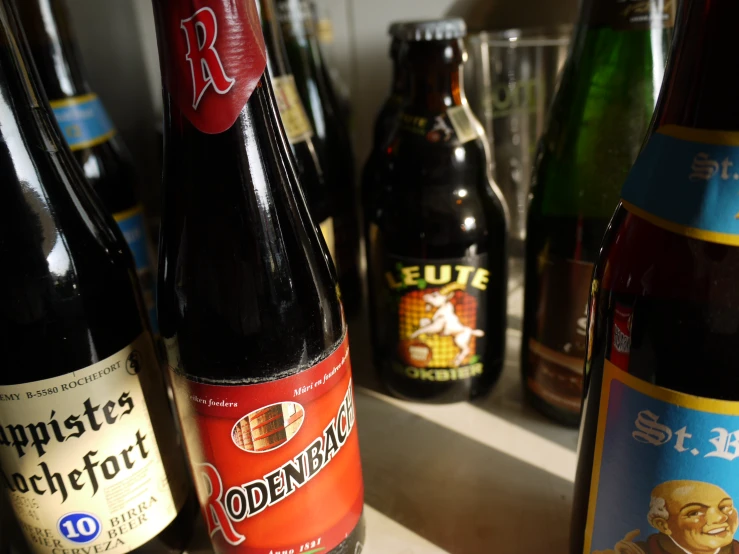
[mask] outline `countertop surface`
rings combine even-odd
[[[562,554],[566,552],[576,459],[577,431],[552,423],[524,404],[519,369],[522,286],[521,272],[512,267],[509,291],[509,322],[505,369],[492,394],[481,401],[437,406],[398,401],[384,394],[372,368],[367,328],[361,319],[350,323],[352,364],[356,382],[357,417],[365,483],[365,514],[368,532],[363,554],[473,554]],[[201,525],[188,554],[212,553]]]

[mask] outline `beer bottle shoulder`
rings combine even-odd
[[[69,165],[58,159],[40,159],[38,155],[35,174],[31,175],[27,187],[9,175],[3,188],[3,235],[7,238],[0,242],[0,256],[14,262],[7,265],[0,278],[2,313],[2,341],[10,371],[3,374],[3,384],[39,380],[71,372],[90,365],[122,349],[145,330],[137,306],[139,300],[134,282],[135,275],[130,254],[109,220],[97,212],[84,191],[77,193],[87,186]],[[61,162],[68,174],[60,174],[52,167]]]
[[[739,292],[732,284],[739,270],[739,249],[732,246],[695,239],[669,231],[631,213],[620,206],[605,238],[603,253],[595,271],[596,309],[594,339],[594,355],[599,358],[610,358],[613,345],[613,327],[619,316],[615,312],[625,313],[629,316],[630,339],[628,371],[642,379],[668,389],[706,397],[739,399],[737,395],[728,392],[726,387],[739,379],[733,369],[739,326]],[[702,373],[701,379],[695,380],[696,369]]]
[[[297,372],[334,348],[345,333],[343,315],[336,294],[335,278],[316,235],[304,232],[309,216],[296,199],[294,185],[288,183],[291,177],[274,158],[273,141],[263,140],[273,129],[266,115],[267,92],[261,87],[253,94],[242,117],[226,133],[203,134],[182,121],[182,134],[171,133],[170,152],[165,165],[165,208],[160,247],[161,270],[158,291],[160,326],[164,337],[176,337],[183,365],[181,369],[191,377],[210,381],[247,382],[276,379],[284,371]]]
[[[138,176],[127,150],[120,137],[116,134],[103,143],[87,148],[76,151],[75,154],[87,178],[93,186],[108,210],[114,214],[124,212],[133,208],[137,205],[135,186]]]
[[[367,211],[371,223],[375,224],[387,243],[394,249],[424,249],[428,247],[438,248],[452,255],[457,251],[464,251],[474,245],[480,252],[486,252],[505,237],[506,223],[504,208],[489,179],[484,149],[479,139],[463,144],[418,144],[417,138],[400,137],[389,152],[376,158],[375,163],[380,168],[374,182],[373,207]]]
[[[582,29],[574,41],[574,50],[563,71],[560,87],[553,102],[546,131],[541,140],[534,178],[532,209],[560,215],[580,215],[609,218],[618,200],[620,189],[639,151],[655,106],[670,40],[668,31],[656,31],[658,40],[654,41],[654,33],[647,31],[616,31],[609,29]]]

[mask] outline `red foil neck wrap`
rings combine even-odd
[[[154,0],[159,30],[160,55],[164,85],[179,109],[196,128],[205,133],[214,134],[224,132],[233,125],[259,83],[267,64],[266,50],[255,2],[251,0]]]

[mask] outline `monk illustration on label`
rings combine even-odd
[[[435,310],[431,318],[422,318],[419,323],[419,327],[409,338],[414,339],[424,334],[429,335],[437,334],[441,336],[451,336],[459,351],[454,360],[454,366],[459,367],[471,351],[470,345],[472,337],[484,337],[484,331],[465,326],[461,321],[452,302],[451,302],[457,290],[464,290],[464,286],[458,283],[453,283],[438,290],[423,296],[427,311]]]
[[[611,550],[592,552],[597,554],[739,554],[739,542],[733,539],[738,526],[737,513],[731,497],[722,489],[716,485],[697,481],[682,480],[664,482],[653,489],[647,520],[659,532],[649,536],[645,541],[633,541],[640,533],[639,529],[631,531]]]

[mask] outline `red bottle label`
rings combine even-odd
[[[358,524],[363,508],[363,488],[348,343],[346,339],[334,353],[310,369],[280,380],[253,385],[221,386],[196,383],[171,370],[178,410],[183,426],[186,445],[202,509],[214,547],[220,553],[259,554],[283,552],[329,551],[345,540]]]
[[[631,333],[633,318],[633,308],[629,306],[617,302],[615,307],[613,321],[611,343],[611,347],[609,359],[613,364],[623,370],[627,370],[629,365],[631,342]]]
[[[251,1],[236,2],[224,0],[155,0],[155,8],[159,17],[160,47],[164,84],[183,114],[202,132],[213,134],[224,132],[232,126],[256,87],[266,67],[266,50],[255,2]]]

